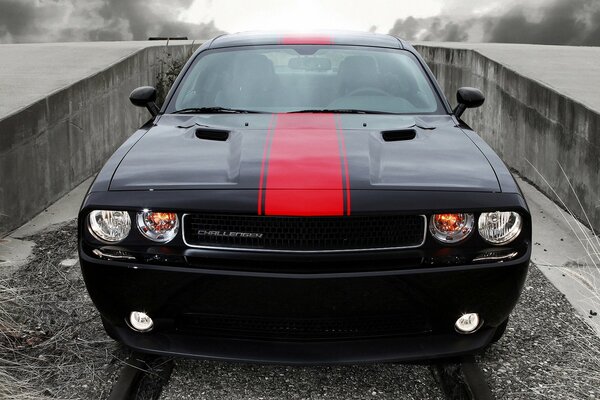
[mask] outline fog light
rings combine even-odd
[[[456,320],[455,326],[456,330],[460,333],[464,333],[466,334],[475,332],[479,328],[480,324],[480,319],[478,313],[466,313]]]
[[[129,321],[132,328],[137,331],[142,332],[147,332],[153,329],[153,321],[146,313],[137,311],[133,311],[130,315]]]

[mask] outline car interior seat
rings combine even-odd
[[[277,107],[280,88],[280,83],[275,71],[273,63],[265,56],[261,54],[242,54],[235,58],[232,74],[232,80],[226,86],[217,96],[216,101],[219,106],[236,108],[271,107]]]
[[[338,92],[340,96],[347,96],[359,89],[381,89],[381,85],[377,65],[373,57],[367,56],[349,56],[340,63],[338,73]]]

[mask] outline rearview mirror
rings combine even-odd
[[[152,116],[156,116],[160,111],[158,107],[155,102],[157,98],[157,90],[153,87],[148,86],[144,86],[133,90],[130,95],[129,98],[132,104],[139,107],[144,107],[148,109]]]
[[[323,72],[326,71],[330,71],[332,68],[331,62],[328,58],[322,57],[293,57],[288,62],[288,68],[297,70],[318,71]]]
[[[484,103],[485,99],[484,94],[478,89],[470,87],[463,87],[457,90],[457,100],[458,104],[453,112],[458,119],[464,112],[468,108],[475,108],[479,107]]]

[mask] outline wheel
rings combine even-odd
[[[493,337],[491,341],[491,343],[495,343],[499,341],[505,333],[509,319],[508,317],[506,320],[505,320],[497,327]]]

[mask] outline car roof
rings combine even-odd
[[[319,31],[306,33],[292,32],[246,32],[222,35],[214,39],[208,48],[221,48],[239,46],[278,45],[282,44],[295,45],[321,45],[326,44],[349,45],[379,47],[403,49],[404,45],[401,40],[393,36],[384,34],[361,32],[333,31]]]

